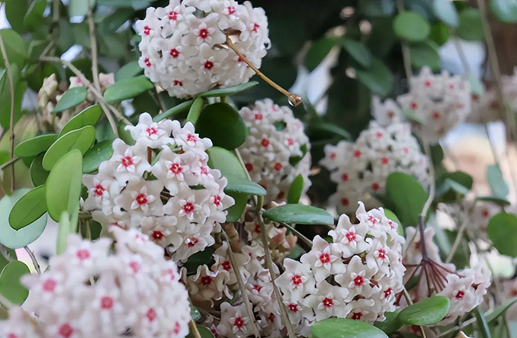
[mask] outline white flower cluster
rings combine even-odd
[[[95,101],[95,97],[92,92],[88,90],[87,94],[86,101],[80,104],[75,109],[68,109],[58,114],[52,114],[52,112],[59,101],[67,90],[76,87],[87,87],[78,77],[70,77],[70,87],[65,82],[57,83],[56,74],[52,75],[44,79],[43,84],[37,95],[38,107],[40,112],[37,116],[40,130],[54,132],[59,132],[69,120],[73,116],[90,105]],[[99,76],[99,82],[101,86],[101,91],[104,92],[106,88],[115,83],[114,74],[101,74]]]
[[[113,157],[101,164],[97,175],[84,175],[83,182],[90,194],[84,203],[84,210],[93,210],[92,217],[104,227],[115,225],[125,228],[138,228],[158,244],[167,248],[168,253],[173,255],[174,261],[184,261],[193,254],[215,244],[211,233],[221,231],[220,224],[226,221],[226,209],[235,203],[223,190],[227,183],[227,179],[221,176],[220,171],[207,167],[208,156],[205,151],[213,145],[209,139],[202,139],[195,133],[194,126],[189,122],[183,127],[176,121],[166,120],[159,123],[153,122],[149,113],[140,114],[138,125],[125,127],[136,142],[132,147],[117,138],[113,143]]]
[[[139,63],[148,78],[159,85],[171,95],[179,98],[190,97],[213,88],[234,86],[247,82],[254,73],[238,55],[226,45],[227,37],[231,38],[234,45],[252,64],[259,68],[269,46],[267,18],[263,9],[253,8],[249,0],[242,5],[233,0],[171,0],[169,5],[163,8],[148,8],[144,20],[137,21],[136,29],[143,39],[138,46],[142,53]]]
[[[430,228],[426,228],[424,232],[424,238],[427,257],[431,260],[431,266],[428,270],[430,277],[430,282],[420,268],[422,282],[418,286],[411,290],[409,290],[414,302],[429,297],[429,289],[437,295],[445,296],[450,299],[450,306],[448,315],[438,325],[447,325],[454,322],[457,318],[471,311],[483,302],[483,297],[491,283],[491,273],[480,265],[473,268],[468,268],[456,271],[456,266],[451,263],[443,263],[439,255],[439,250],[437,246],[433,241],[434,229]],[[405,257],[404,264],[409,266],[405,277],[407,279],[413,275],[417,265],[421,263],[423,257],[422,252],[422,246],[420,233],[417,228],[409,227],[405,229],[407,239],[404,256]]]
[[[24,310],[16,309],[8,321],[0,324],[0,336],[10,338],[89,338],[93,337],[104,338],[127,336],[140,337],[184,337],[189,333],[190,308],[187,291],[181,283],[176,264],[169,260],[164,259],[162,248],[150,241],[147,236],[133,229],[127,232],[114,226],[111,230],[115,238],[114,251],[110,252],[112,241],[106,237],[93,242],[83,240],[77,235],[71,235],[68,239],[68,247],[64,253],[51,258],[50,263],[51,268],[42,274],[23,276],[22,283],[30,289],[29,296],[23,306]],[[37,317],[31,317],[28,313],[34,313]]]
[[[513,278],[511,279],[507,279],[502,281],[503,290],[503,294],[504,300],[512,299],[516,297],[517,297],[517,278]],[[507,319],[511,321],[513,321],[517,320],[517,306],[514,304],[507,310],[506,315]]]
[[[405,271],[401,256],[404,238],[397,233],[397,224],[386,218],[383,209],[374,209],[367,212],[360,202],[356,214],[359,224],[352,224],[347,215],[341,215],[336,229],[329,232],[333,240],[329,243],[319,236],[314,237],[312,250],[301,257],[300,262],[288,259],[284,261],[285,272],[278,278],[276,282],[282,293],[292,323],[301,326],[310,326],[313,322],[332,317],[349,318],[370,322],[384,319],[384,313],[395,310],[395,295],[403,290],[403,276]]]
[[[415,176],[424,185],[429,185],[428,162],[424,154],[420,153],[420,147],[415,137],[411,135],[410,124],[401,122],[394,122],[384,127],[380,125],[375,121],[371,121],[368,129],[363,130],[355,142],[341,141],[336,145],[325,145],[325,156],[319,163],[331,172],[330,179],[337,184],[337,190],[329,199],[330,204],[336,207],[339,213],[351,213],[359,200],[364,201],[368,209],[380,205],[370,193],[383,194],[387,178],[392,172],[401,172]]]
[[[258,182],[267,190],[266,203],[273,201],[281,202],[286,200],[288,191],[296,176],[301,175],[304,181],[303,194],[307,191],[311,184],[309,178],[311,163],[309,138],[305,135],[302,122],[294,116],[292,110],[286,106],[279,106],[269,99],[257,101],[253,106],[241,108],[240,113],[249,129],[249,135],[244,143],[239,149],[246,167],[253,181]]]

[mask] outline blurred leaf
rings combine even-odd
[[[359,8],[365,15],[369,17],[390,16],[394,14],[396,8],[395,1],[391,0],[359,0]]]
[[[90,126],[86,126],[76,130],[73,130],[58,138],[47,151],[43,159],[43,165],[44,169],[50,171],[59,160],[72,150],[78,149],[83,156],[91,147],[95,140],[96,132],[94,127]],[[61,215],[60,213],[55,215],[54,221],[58,219]]]
[[[32,30],[38,28],[43,18],[44,13],[47,6],[47,0],[34,0],[31,4],[23,20],[23,26],[27,29]]]
[[[70,0],[69,7],[68,5],[69,15],[70,17],[79,16],[86,16],[88,12],[88,5],[89,3],[92,8],[95,6],[95,0]]]
[[[83,173],[91,173],[97,171],[101,163],[111,158],[113,154],[112,141],[110,140],[105,140],[95,145],[84,155],[83,162],[83,168],[82,166]]]
[[[15,250],[11,249],[5,247],[0,244],[0,273],[3,269],[9,262],[5,257],[11,258],[13,260],[17,260],[17,258]]]
[[[51,113],[54,114],[73,108],[77,106],[86,100],[87,92],[87,88],[83,87],[73,87],[66,91],[57,103],[55,107]]]
[[[479,306],[474,309],[474,312],[477,320],[476,321],[477,327],[479,331],[478,332],[482,338],[491,338],[491,335],[489,327],[485,317]]]
[[[93,81],[92,68],[92,59],[77,59],[72,61],[72,65],[74,65],[89,81]],[[65,74],[67,79],[71,77],[77,77],[69,68],[65,68]],[[104,67],[100,64],[98,65],[99,73],[103,73],[107,74],[108,73]],[[72,45],[75,41],[73,35],[72,37]],[[63,33],[60,27],[61,35]],[[89,39],[88,35],[86,39]],[[88,31],[85,32],[88,34]],[[69,30],[72,28],[68,28]]]
[[[460,20],[460,24],[456,31],[458,36],[463,39],[469,41],[482,41],[484,38],[484,33],[482,23],[481,16],[478,10],[473,8],[467,8],[460,12],[459,18]]]
[[[13,0],[9,1],[5,4],[5,14],[8,21],[12,28],[17,32],[21,34],[28,32],[23,23],[23,20],[27,11],[29,7],[29,0]],[[3,66],[3,59],[1,63]]]
[[[101,4],[109,7],[128,8],[132,7],[136,9],[141,9],[149,7],[149,6],[152,1],[153,0],[97,0],[98,4]]]
[[[514,304],[517,302],[517,297],[514,297],[504,301],[501,305],[497,306],[490,314],[485,315],[486,321],[488,323],[489,323],[500,317],[501,315],[505,314],[508,309]]]
[[[311,140],[317,135],[325,136],[326,140],[330,137],[334,136],[340,139],[351,140],[352,136],[345,130],[339,127],[334,124],[318,121],[317,122],[309,123],[306,127],[305,133],[310,136]]]
[[[384,18],[380,18],[372,21],[372,29],[368,37],[366,44],[368,48],[375,56],[383,58],[387,56],[393,48],[397,40],[397,36],[395,34],[393,30],[393,17],[386,17]]]
[[[203,93],[201,93],[197,96],[202,97],[217,97],[233,95],[241,92],[251,88],[259,84],[257,81],[253,81],[245,83],[239,85],[225,88],[218,89],[214,89]]]
[[[510,0],[490,0],[490,8],[495,17],[500,21],[506,23],[517,23],[517,2]]]
[[[433,296],[429,298],[422,299],[418,302],[405,308],[399,313],[398,317],[401,323],[405,325],[413,325],[428,326],[437,324],[439,322],[447,315],[450,305],[449,299],[443,296]]]
[[[114,12],[110,15],[102,19],[102,20],[97,27],[97,32],[101,35],[109,35],[114,33],[126,22],[132,17],[135,12],[131,9],[127,8],[122,8],[124,9],[119,9]]]
[[[410,44],[410,51],[411,65],[416,68],[421,68],[427,66],[436,71],[441,69],[441,61],[437,45],[432,41],[428,40],[420,43]]]
[[[430,32],[430,27],[428,22],[420,15],[414,12],[406,11],[400,13],[396,16],[393,24],[393,28],[396,34],[402,39],[406,40],[410,42],[420,42],[425,41],[428,36]]]
[[[370,68],[366,69],[355,68],[357,79],[359,81],[371,90],[375,94],[385,97],[391,92],[394,80],[393,75],[387,66],[380,59],[374,58],[373,62]]]
[[[22,116],[24,112],[22,108],[23,99],[27,88],[27,82],[22,81],[15,84],[15,95],[14,120],[14,125],[18,122]],[[3,103],[0,107],[0,124],[4,130],[8,130],[10,127],[11,100],[10,97],[10,88],[9,90],[9,98],[3,101]]]
[[[234,200],[235,204],[231,207],[227,209],[226,222],[235,222],[239,221],[245,210],[247,205],[248,199],[248,193],[241,193],[231,192],[226,195],[231,196]]]
[[[221,102],[205,106],[195,123],[196,131],[200,137],[207,137],[212,140],[214,145],[230,150],[236,149],[244,143],[246,139],[248,131],[243,119],[237,110],[228,104]],[[192,107],[196,105],[195,101]],[[186,119],[190,122],[189,118]]]
[[[449,28],[445,23],[441,22],[437,22],[433,24],[432,23],[430,32],[429,39],[430,40],[437,44],[438,46],[442,46],[448,41],[450,33],[450,29]]]
[[[489,239],[492,241],[493,245],[501,255],[512,257],[517,257],[517,246],[515,245],[517,238],[517,216],[513,214],[509,214],[505,212],[501,212],[491,217],[489,221],[487,231]]]
[[[385,315],[386,319],[383,321],[377,321],[373,324],[387,334],[390,334],[398,330],[402,325],[399,320],[398,318],[398,314],[401,310],[398,310],[394,312],[386,312]]]
[[[310,206],[298,204],[288,204],[269,209],[263,213],[263,217],[273,221],[293,224],[334,224],[334,219],[326,210]]]
[[[503,206],[511,205],[511,203],[506,199],[488,196],[484,196],[482,197],[477,197],[476,200],[477,201],[491,202],[492,203]]]
[[[19,305],[23,303],[27,297],[29,293],[28,289],[22,285],[20,280],[23,275],[30,274],[30,271],[26,264],[20,261],[13,261],[6,265],[2,270],[0,276],[0,294],[1,294],[12,303]]]
[[[365,45],[358,41],[346,38],[341,39],[341,44],[344,50],[357,62],[364,67],[367,68],[371,66],[373,58],[371,53]]]
[[[16,146],[15,151],[15,156],[22,157],[30,157],[35,156],[41,153],[46,151],[57,139],[57,134],[43,134],[27,140],[20,143]]]
[[[189,275],[196,274],[198,267],[203,265],[207,265],[213,260],[213,256],[214,250],[212,247],[208,247],[201,251],[196,253],[190,256],[186,262],[184,263],[182,267],[186,268]]]
[[[502,173],[500,168],[495,164],[487,166],[487,180],[490,186],[491,192],[492,192],[492,196],[504,199],[506,199],[509,193],[509,188],[505,181]]]
[[[200,336],[200,338],[215,338],[214,334],[211,331],[211,330],[204,326],[197,324],[196,325],[196,326]],[[196,338],[192,333],[188,333],[190,334],[186,337],[189,338]]]
[[[299,175],[295,177],[290,186],[287,197],[287,203],[290,204],[297,204],[299,201],[301,197],[304,185],[304,182],[303,177],[300,173]]]
[[[96,105],[86,108],[67,122],[60,132],[58,137],[60,137],[72,130],[76,130],[88,125],[95,126],[102,114],[102,110],[100,106]]]
[[[396,207],[394,211],[401,221],[403,225],[409,225],[414,226],[418,224],[419,216],[428,197],[428,196],[421,184],[413,176],[401,173],[393,173],[388,176],[386,187],[386,192],[389,197]]]
[[[317,68],[330,52],[337,42],[336,38],[332,37],[330,38],[325,37],[312,43],[310,48],[305,57],[305,65],[310,72]]]
[[[316,338],[389,338],[384,332],[372,325],[358,320],[339,318],[332,318],[316,322],[311,328],[311,337]]]
[[[436,197],[442,196],[446,193],[451,189],[457,193],[464,195],[468,193],[472,187],[473,183],[473,178],[467,173],[457,171],[459,172],[450,172],[443,175],[437,180],[436,185]]]
[[[115,78],[117,82],[124,79],[131,78],[132,78],[143,73],[144,70],[139,66],[138,61],[131,61],[120,68],[115,75]]]
[[[19,230],[31,224],[41,217],[47,210],[45,198],[45,194],[46,190],[44,185],[32,189],[19,199],[13,207],[9,215],[9,222],[11,227],[16,230]]]
[[[433,9],[435,14],[440,20],[446,24],[451,27],[457,27],[459,24],[459,18],[456,10],[454,6],[451,1],[447,0],[433,0]]]

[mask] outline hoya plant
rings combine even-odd
[[[516,75],[501,74],[490,22],[517,23],[517,3],[501,0],[471,3],[456,1],[328,0],[321,3],[307,0],[264,1],[201,0],[0,0],[7,25],[0,32],[0,338],[111,338],[115,337],[272,338],[398,338],[517,337],[517,285],[512,264],[496,265],[517,258],[516,186],[508,186],[502,156],[492,144],[494,163],[485,168],[489,192],[477,188],[482,183],[459,168],[461,164],[442,141],[464,123],[486,124],[502,120],[509,144],[515,146]],[[479,41],[488,51],[486,68],[493,78],[474,76],[462,41]],[[439,48],[451,44],[461,59],[463,72],[449,72],[440,60]],[[51,256],[34,253],[34,245],[42,242],[53,248]],[[313,80],[318,72],[327,73],[328,81]]]

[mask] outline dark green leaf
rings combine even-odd
[[[121,9],[115,11],[115,12],[102,20],[99,24],[97,28],[98,33],[102,35],[109,35],[114,33],[126,22],[132,17],[135,12],[131,9]],[[116,79],[119,80],[119,79],[116,74]]]
[[[0,273],[4,267],[10,262],[9,258],[12,260],[17,260],[16,251],[12,249],[10,249],[0,244]]]
[[[398,39],[393,30],[393,17],[384,17],[374,20],[372,23],[372,29],[370,33],[366,44],[369,49],[375,56],[383,58],[390,54],[390,53]]]
[[[87,89],[83,87],[75,87],[66,91],[60,99],[52,112],[53,114],[61,112],[75,107],[85,101],[87,94]]]
[[[482,197],[477,197],[476,200],[477,201],[491,202],[492,203],[503,206],[507,205],[511,205],[511,203],[506,199],[495,197],[488,196],[484,196]]]
[[[72,61],[72,65],[74,65],[88,80],[93,81],[92,68],[92,61],[89,57],[88,59],[77,59]],[[77,75],[68,68],[65,71],[66,78],[74,77]],[[98,67],[100,73],[108,73],[103,66],[99,64]],[[88,31],[88,27],[84,25],[85,29],[86,36],[85,38],[89,41]],[[72,36],[72,44],[76,43],[77,37]],[[65,29],[60,29],[60,34],[63,35]],[[71,26],[68,30],[72,30]]]
[[[469,174],[462,172],[457,172],[447,173],[441,176],[437,183],[437,191],[436,196],[443,195],[451,189],[460,194],[464,195],[468,193],[472,187],[473,183],[473,179]]]
[[[331,318],[322,321],[316,322],[311,328],[312,337],[315,338],[389,338],[384,332],[372,325],[358,320],[338,318]]]
[[[297,204],[299,201],[301,197],[304,185],[304,182],[303,177],[300,173],[300,175],[296,176],[290,186],[287,197],[287,203],[290,204]]]
[[[375,94],[379,95],[383,97],[387,96],[391,91],[393,84],[394,80],[393,75],[389,69],[384,63],[384,62],[376,58],[375,57],[370,68],[366,69],[355,68],[357,79]]]
[[[479,306],[474,309],[474,312],[477,320],[476,321],[477,327],[479,331],[480,337],[485,338],[491,338],[491,333],[488,324],[484,315]]]
[[[500,21],[506,23],[517,23],[517,3],[513,1],[509,0],[490,0],[490,8],[495,17]]]
[[[109,7],[128,8],[142,9],[145,8],[149,7],[149,6],[152,1],[153,0],[98,0],[98,3]]]
[[[23,115],[22,104],[23,100],[27,87],[27,82],[23,81],[15,84],[15,97],[14,120],[15,125]],[[4,104],[0,106],[0,123],[4,130],[8,130],[10,127],[10,115],[11,107],[10,92],[9,88],[9,95],[7,99],[1,102],[4,102]],[[13,69],[15,66],[13,63]]]
[[[229,192],[227,195],[231,196],[234,199],[235,203],[234,205],[227,209],[227,213],[226,222],[235,222],[239,221],[245,210],[247,205],[248,199],[248,194],[246,193]]]
[[[331,123],[317,121],[319,122],[309,123],[305,131],[307,135],[317,134],[318,135],[327,136],[324,138],[329,138],[335,136],[340,139],[351,140],[352,136],[345,130],[336,125]],[[312,136],[309,136],[311,139],[312,141]]]
[[[439,46],[443,45],[448,41],[450,33],[450,29],[449,28],[445,23],[441,22],[437,22],[431,25],[431,29],[429,37],[429,40],[433,41],[435,43]]]
[[[473,8],[467,8],[460,12],[459,18],[460,20],[460,24],[456,31],[459,37],[465,40],[472,41],[480,41],[484,39],[484,34],[481,16],[478,10]]]
[[[241,164],[236,156],[231,152],[223,148],[217,147],[213,147],[207,150],[207,152],[209,155],[209,159],[208,164],[211,168],[220,170],[222,176],[226,177],[230,176],[240,178],[247,179],[246,170]]]
[[[23,24],[23,20],[28,9],[29,5],[29,0],[11,0],[6,2],[5,9],[5,14],[8,21],[12,28],[17,32],[21,34],[26,33],[27,31]]]
[[[365,45],[358,41],[347,38],[343,38],[341,41],[342,46],[347,53],[357,62],[364,67],[367,68],[371,66],[373,58],[371,53]]]
[[[16,230],[19,230],[31,224],[41,217],[47,210],[45,198],[45,194],[46,190],[44,185],[32,189],[17,201],[10,213],[9,218],[9,222],[11,227]]]
[[[433,0],[433,9],[435,14],[441,21],[445,23],[451,27],[457,27],[459,24],[459,18],[456,10],[454,6],[451,1],[445,0]]]
[[[200,94],[199,93],[198,97],[216,97],[227,96],[239,93],[246,90],[258,85],[258,81],[251,81],[240,85],[224,88],[211,90]]]
[[[244,193],[251,195],[263,196],[267,194],[266,190],[258,184],[245,178],[235,176],[227,175],[228,183],[224,190],[229,192]]]
[[[390,334],[398,330],[402,325],[399,320],[398,318],[398,314],[401,310],[398,310],[394,312],[386,312],[385,315],[386,319],[382,322],[378,321],[374,322],[375,326],[380,329],[387,334]]]
[[[389,0],[360,0],[359,7],[363,13],[369,17],[390,16],[394,14],[396,8],[395,1]]]
[[[287,204],[270,209],[264,212],[263,216],[269,220],[293,224],[334,224],[334,219],[326,210],[310,206],[298,204]]]
[[[44,215],[30,225],[20,230],[14,230],[9,223],[9,215],[13,207],[19,199],[27,193],[31,189],[25,188],[23,189],[16,190],[9,196],[4,196],[0,201],[0,244],[12,249],[16,249],[21,248],[35,241],[42,233],[47,223],[47,216]]]
[[[515,245],[517,238],[517,216],[513,214],[502,212],[495,215],[490,218],[487,231],[489,239],[491,240],[494,246],[499,252],[500,254],[512,257],[517,257],[517,246]]]
[[[425,326],[434,325],[441,321],[447,314],[450,306],[450,302],[449,299],[443,296],[433,296],[429,298],[422,299],[418,302],[405,308],[399,313],[398,317],[401,323],[405,325],[416,325]]]
[[[506,199],[509,193],[509,189],[503,177],[501,170],[496,163],[495,164],[487,166],[487,180],[490,186],[492,194],[495,197]]]
[[[387,194],[395,206],[395,213],[400,219],[403,225],[409,225],[413,226],[418,224],[419,216],[428,197],[428,196],[420,183],[413,176],[401,173],[392,173],[387,180],[386,190]]]
[[[22,69],[28,56],[27,49],[26,45],[21,36],[15,31],[11,29],[1,29],[0,32],[2,38],[4,42],[5,50],[10,64],[15,64],[21,69]],[[0,57],[0,67],[4,68],[5,66],[4,59]]]
[[[119,138],[123,140],[126,144],[130,145],[134,145],[136,142],[132,137],[130,132],[129,131],[125,129],[126,124],[120,124],[117,129],[118,129]],[[109,137],[108,140],[111,140]]]
[[[20,305],[24,302],[30,292],[21,284],[20,279],[23,275],[30,274],[30,271],[26,264],[20,261],[11,262],[4,267],[0,275],[0,293],[12,303]]]
[[[44,184],[48,178],[49,172],[43,169],[42,162],[44,155],[45,154],[38,154],[33,160],[30,167],[30,174],[32,182],[34,186],[38,186]]]
[[[111,158],[113,154],[112,141],[108,140],[105,140],[99,143],[98,143],[85,154],[83,160],[83,173],[91,173],[97,170],[101,163]]]
[[[32,30],[39,26],[43,18],[44,12],[46,8],[47,4],[47,0],[34,0],[31,4],[23,20],[23,24],[27,29]]]
[[[81,154],[85,154],[91,147],[95,141],[96,132],[94,127],[90,126],[86,126],[77,130],[73,130],[58,138],[58,139],[47,151],[43,159],[43,166],[45,170],[50,171],[57,162],[66,154],[71,150],[78,149]],[[60,215],[55,216],[60,218]]]
[[[204,265],[210,265],[209,263],[213,258],[214,249],[211,247],[207,247],[204,251],[198,252],[194,254],[188,258],[187,262],[184,263],[182,267],[186,268],[189,275],[194,274],[196,273],[199,266]]]
[[[45,151],[57,140],[58,136],[57,134],[43,134],[45,135],[40,135],[30,139],[22,142],[16,146],[15,151],[15,156],[20,157],[30,157],[35,156]]]
[[[441,69],[441,61],[440,56],[438,50],[438,46],[432,41],[424,41],[424,42],[412,44],[410,46],[410,51],[411,63],[413,67],[417,68],[421,68],[427,66],[436,71]]]
[[[196,326],[200,336],[200,338],[215,338],[214,334],[211,331],[211,330],[204,326],[197,324],[196,325]],[[189,338],[196,338],[192,333],[188,333],[190,334],[186,337]]]
[[[82,154],[78,149],[73,149],[60,158],[52,169],[47,180],[46,198],[48,213],[55,221],[59,221],[63,212],[68,212],[71,216],[78,207],[81,191],[82,169]]]
[[[158,122],[166,118],[169,118],[174,119],[176,115],[183,113],[190,109],[190,108],[193,104],[194,100],[190,100],[181,103],[170,109],[154,117],[153,118],[153,122]]]
[[[123,79],[119,81],[107,88],[104,94],[104,99],[108,102],[119,102],[128,99],[133,98],[142,93],[155,87],[145,76],[138,76],[136,77]]]
[[[305,65],[310,72],[317,68],[325,58],[330,52],[337,42],[335,38],[329,38],[326,37],[314,42],[307,53],[305,57]]]
[[[430,28],[429,24],[424,17],[414,12],[405,11],[398,14],[395,19],[393,28],[396,34],[402,39],[406,40],[410,42],[421,42],[427,39],[430,32]]]
[[[204,99],[201,97],[197,97],[194,101],[190,107],[189,112],[185,121],[193,123],[194,125],[196,124],[201,113],[203,109],[204,103]],[[198,130],[195,131],[198,132]]]
[[[139,66],[138,61],[133,61],[128,63],[119,69],[119,71],[115,74],[115,78],[117,82],[125,79],[132,78],[143,73],[143,69]]]
[[[95,126],[102,114],[102,110],[100,106],[95,105],[89,107],[85,109],[68,121],[61,131],[60,130],[59,137],[60,137],[69,132],[73,130],[79,129],[85,126]]]
[[[247,128],[242,117],[236,109],[226,103],[215,103],[205,107],[202,111],[195,125],[200,137],[207,137],[211,139],[214,145],[230,150],[236,149],[245,142],[247,135]],[[195,101],[191,109],[195,107],[196,103]],[[187,117],[187,121],[192,121]]]

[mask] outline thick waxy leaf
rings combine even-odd
[[[335,136],[341,139],[350,140],[352,139],[352,136],[345,130],[334,124],[323,122],[315,122],[307,125],[306,130],[306,134],[328,136]]]
[[[445,23],[441,22],[437,22],[431,25],[431,29],[429,37],[429,40],[434,42],[435,43],[439,46],[441,46],[445,44],[448,40],[450,35],[450,29]]]
[[[22,69],[28,56],[26,45],[21,36],[15,31],[11,29],[1,29],[0,33],[4,42],[6,54],[10,64],[16,64],[20,70]],[[2,56],[0,59],[0,68],[5,68],[5,64]],[[19,6],[15,4],[14,6]]]
[[[410,42],[421,42],[425,40],[429,35],[430,31],[430,27],[428,22],[421,15],[414,12],[406,11],[397,15],[394,21],[394,30],[397,35],[402,39],[406,40]]]
[[[428,197],[421,184],[412,176],[401,173],[392,173],[387,180],[386,190],[387,194],[396,207],[394,211],[399,218],[403,225],[417,225],[419,216]]]
[[[416,303],[407,307],[400,312],[398,316],[401,323],[405,325],[416,325],[425,326],[434,325],[441,321],[447,314],[450,306],[450,302],[449,299],[443,296],[434,296],[429,298],[423,299]]]
[[[49,174],[49,172],[44,169],[42,165],[42,163],[44,155],[40,154],[40,155],[36,156],[33,160],[30,167],[30,174],[32,182],[34,186],[39,186],[45,184]]]
[[[8,21],[12,28],[17,32],[21,34],[28,32],[26,28],[23,24],[23,20],[27,11],[29,7],[29,0],[17,0],[15,1],[9,0],[1,2],[6,2],[5,7],[5,14]],[[3,62],[1,66],[3,68]]]
[[[506,23],[517,23],[517,2],[510,0],[490,0],[490,8],[495,17],[500,21]]]
[[[12,260],[17,260],[16,250],[10,249],[0,244],[0,273],[4,267]]]
[[[479,330],[479,333],[482,338],[491,338],[491,332],[486,319],[484,315],[479,306],[474,309],[474,310],[474,312],[477,320],[476,321],[477,325],[476,325]]]
[[[258,81],[252,81],[239,85],[231,87],[219,89],[216,89],[205,92],[198,95],[200,97],[216,97],[227,96],[239,93],[246,90],[258,85]]]
[[[93,7],[94,6],[96,1],[94,0],[70,0],[69,8],[69,13],[70,17],[77,16],[85,16],[88,12],[88,5],[89,5]]]
[[[266,218],[273,221],[295,224],[334,224],[334,219],[326,210],[310,206],[298,204],[288,204],[267,210],[263,215]]]
[[[30,271],[26,264],[20,261],[11,262],[4,267],[0,275],[0,293],[12,303],[18,305],[23,303],[27,297],[29,292],[23,285],[21,285],[20,279],[23,275],[30,274]]]
[[[425,66],[429,67],[433,70],[437,70],[441,69],[441,61],[440,56],[438,50],[438,46],[432,41],[424,41],[424,42],[412,44],[410,46],[410,50],[411,64],[416,68],[421,68]]]
[[[97,123],[100,118],[102,114],[102,110],[100,106],[96,105],[89,107],[85,109],[68,121],[68,122],[59,133],[59,137],[73,130],[79,129],[85,126],[89,125],[93,126]]]
[[[303,177],[300,173],[300,175],[296,176],[290,186],[287,197],[287,203],[290,204],[297,204],[299,201],[301,197],[304,185],[304,182]]]
[[[22,142],[16,146],[15,151],[15,156],[20,157],[32,157],[44,152],[57,140],[58,136],[57,134],[43,134],[45,135],[40,135],[30,139]]]
[[[47,210],[45,196],[46,189],[44,185],[32,189],[19,200],[17,202],[12,209],[9,216],[9,222],[11,227],[16,230],[19,230],[31,224],[41,217]]]
[[[168,118],[172,119],[178,114],[185,112],[190,109],[190,108],[193,104],[194,100],[190,100],[182,103],[152,118],[154,122],[158,122],[166,118]]]
[[[398,317],[398,313],[401,311],[399,310],[395,312],[386,312],[385,315],[386,319],[383,322],[377,321],[373,324],[387,334],[390,334],[398,330],[402,325],[399,320]]]
[[[187,116],[186,121],[191,123],[196,124],[202,111],[204,104],[204,99],[201,97],[197,97],[194,101],[190,107],[189,112]],[[198,132],[197,129],[196,132]]]
[[[83,173],[91,173],[97,170],[102,162],[106,161],[106,160],[110,159],[113,153],[112,141],[108,140],[101,141],[103,142],[98,143],[93,147],[84,155],[83,162]]]
[[[362,43],[358,41],[347,38],[344,38],[340,41],[343,48],[353,59],[364,67],[370,67],[372,63],[373,59],[372,55],[368,48]]]
[[[367,69],[355,68],[357,79],[374,93],[383,97],[387,96],[391,91],[393,84],[393,75],[387,66],[380,60],[375,58],[373,61],[371,66]]]
[[[208,247],[204,250],[196,253],[190,256],[187,261],[181,266],[187,269],[187,274],[189,275],[196,274],[198,267],[202,265],[210,265],[210,262],[213,261],[213,256],[214,250],[212,247]]]
[[[316,322],[311,328],[312,337],[315,338],[388,338],[388,336],[381,330],[370,324],[357,320],[338,318],[331,318],[322,321]]]
[[[235,222],[239,221],[246,208],[248,200],[248,194],[246,193],[230,192],[226,194],[230,196],[234,199],[235,204],[231,207],[227,209],[227,213],[226,222]]]
[[[145,76],[138,76],[136,77],[123,79],[119,81],[107,88],[104,94],[104,99],[108,102],[119,102],[128,99],[133,98],[142,93],[155,87]]]
[[[484,39],[484,33],[482,23],[481,16],[478,10],[473,8],[467,8],[462,10],[459,16],[460,24],[456,31],[459,37],[465,40],[479,41]]]
[[[459,24],[459,18],[456,9],[451,1],[445,0],[433,0],[433,9],[436,16],[443,22],[452,27],[457,27]]]
[[[56,105],[52,113],[58,113],[75,107],[85,101],[87,94],[87,89],[83,87],[75,87],[66,91]]]
[[[305,58],[305,65],[309,71],[313,71],[314,69],[318,67],[325,58],[336,44],[337,40],[334,38],[329,38],[326,37],[314,42],[308,52]]]
[[[47,180],[46,198],[48,213],[55,221],[59,221],[63,212],[68,212],[71,216],[78,207],[81,190],[82,168],[82,155],[79,150],[74,149],[59,159],[51,171]]]
[[[446,193],[452,189],[455,192],[464,195],[468,193],[472,187],[473,183],[473,179],[469,174],[462,172],[453,172],[447,173],[441,176],[437,181],[437,185],[436,196],[440,196]]]
[[[43,168],[50,171],[57,162],[60,159],[71,150],[75,149],[79,150],[81,154],[85,154],[92,146],[95,140],[95,128],[91,126],[86,126],[77,130],[73,130],[60,137],[47,151],[43,159]]]
[[[517,257],[517,246],[515,245],[517,238],[517,215],[502,212],[495,215],[490,218],[487,231],[489,239],[491,240],[494,246],[499,252],[500,254],[512,257]]]
[[[509,188],[505,181],[502,173],[500,168],[496,164],[487,166],[487,180],[490,186],[493,196],[499,198],[506,199],[509,193]]]
[[[47,223],[47,216],[44,215],[30,225],[18,230],[14,230],[9,223],[9,216],[13,207],[19,199],[27,193],[31,189],[25,188],[14,191],[10,196],[4,196],[0,201],[0,244],[12,249],[16,249],[21,248],[35,241],[42,233]]]
[[[138,61],[133,61],[128,63],[119,69],[119,70],[115,75],[115,77],[116,81],[120,81],[125,79],[132,78],[143,73],[144,70],[139,66]]]
[[[65,251],[67,246],[67,239],[70,234],[76,232],[78,221],[78,216],[79,206],[77,205],[74,210],[73,214],[71,216],[67,211],[63,211],[59,220],[59,227],[58,232],[56,249],[56,253],[59,254]]]
[[[248,179],[229,175],[231,176],[224,176],[228,179],[228,183],[224,190],[230,192],[245,193],[251,195],[263,196],[267,194],[266,190],[258,184],[249,180]]]
[[[196,124],[196,132],[199,133],[200,137],[207,137],[211,139],[214,145],[230,150],[237,148],[245,142],[247,135],[247,128],[239,112],[226,103],[216,103],[207,106],[202,110]]]
[[[47,0],[34,0],[31,4],[25,16],[23,21],[23,25],[30,30],[33,30],[38,27],[43,18],[44,12],[46,8],[47,4]]]

